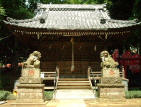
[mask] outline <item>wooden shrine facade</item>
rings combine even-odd
[[[54,71],[58,67],[60,71],[60,77],[87,77],[87,71],[89,65],[95,71],[100,71],[100,60],[99,55],[101,51],[110,47],[122,47],[122,40],[127,37],[131,35],[135,28],[136,28],[141,24],[135,20],[126,21],[120,20],[115,20],[110,18],[108,10],[106,8],[105,4],[97,5],[67,5],[59,4],[61,5],[54,4],[50,5],[46,4],[38,4],[37,10],[37,14],[31,19],[20,20],[16,20],[11,18],[7,18],[4,22],[12,33],[14,34],[18,41],[27,46],[33,50],[37,50],[41,52],[42,55],[41,64],[42,71],[48,72],[49,71]],[[74,69],[72,73],[71,71],[72,63],[74,65]],[[73,44],[71,43],[73,38]]]

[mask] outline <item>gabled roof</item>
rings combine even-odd
[[[121,28],[128,27],[140,24],[141,23],[137,23],[136,20],[127,21],[119,20],[114,20],[110,18],[108,11],[105,4],[93,5],[81,5],[63,4],[38,4],[37,9],[37,13],[34,18],[30,19],[22,20],[17,20],[10,18],[9,17],[7,21],[4,22],[7,24],[27,28],[33,28],[55,30],[104,30],[117,28]]]

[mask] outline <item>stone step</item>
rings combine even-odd
[[[88,81],[88,78],[59,78],[59,81]]]
[[[68,85],[68,86],[72,85],[70,86],[75,85],[76,86],[77,85],[81,86],[82,85],[90,85],[89,81],[60,81],[59,80],[58,85]]]
[[[47,86],[43,88],[46,90],[50,90],[54,89],[54,86]]]
[[[90,85],[81,86],[83,85],[79,86],[73,86],[75,85],[71,86],[67,85],[66,87],[66,85],[62,86],[63,85],[59,86],[61,85],[57,86],[57,89],[91,89]]]
[[[59,80],[58,82],[63,83],[67,83],[65,82],[72,83],[70,82],[75,83],[80,83],[78,82],[83,83],[89,83],[89,81],[79,81],[81,80],[77,81],[78,80],[74,81],[70,80],[69,82],[69,80],[65,81],[66,80],[62,81]]]
[[[90,84],[90,83],[87,78],[60,78],[57,85],[57,89],[91,89]]]

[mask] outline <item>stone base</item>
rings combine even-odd
[[[40,69],[31,67],[26,67],[28,68],[23,68],[22,71],[22,77],[26,77],[39,78],[40,76]]]
[[[27,77],[20,77],[19,82],[22,84],[41,84],[42,83],[42,79],[40,78]]]
[[[118,99],[125,98],[125,92],[124,85],[120,84],[98,84],[98,94],[100,98],[111,98],[114,99],[112,98]]]
[[[122,84],[122,78],[118,77],[102,77],[101,80],[101,84]]]
[[[102,71],[102,77],[113,77],[111,78],[117,77],[115,78],[120,77],[119,69],[117,68],[103,68]]]
[[[17,85],[18,90],[17,88],[18,93],[16,101],[16,103],[43,103],[44,101],[44,84],[21,84]]]

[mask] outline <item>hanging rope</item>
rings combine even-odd
[[[71,68],[71,72],[73,72],[75,68],[74,65],[74,40],[75,39],[71,38],[72,48],[72,63]]]
[[[94,51],[98,50],[97,49],[96,43],[94,46]]]

